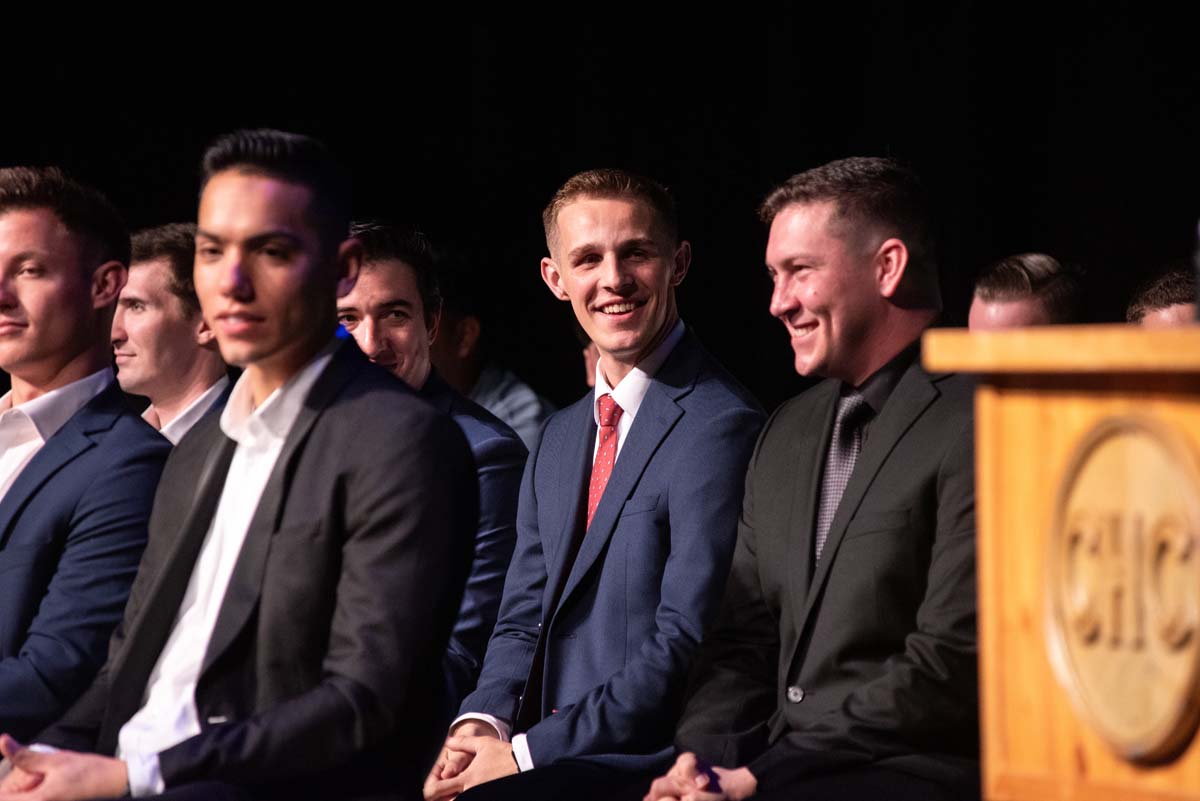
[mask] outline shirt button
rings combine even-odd
[[[803,689],[797,686],[791,686],[787,688],[786,695],[789,702],[794,703],[800,703],[804,698],[805,693],[804,693]]]

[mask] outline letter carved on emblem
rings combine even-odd
[[[1200,474],[1182,432],[1166,430],[1162,423],[1134,418],[1115,418],[1103,421],[1082,438],[1060,484],[1047,571],[1047,639],[1052,662],[1079,715],[1124,758],[1144,762],[1160,762],[1176,755],[1190,740],[1200,719],[1200,561],[1196,539],[1200,526]]]

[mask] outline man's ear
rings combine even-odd
[[[112,260],[102,264],[93,270],[90,289],[93,309],[102,309],[112,306],[117,300],[120,292],[128,280],[128,268],[118,261]]]
[[[545,283],[555,297],[561,301],[569,301],[570,299],[563,286],[562,273],[556,261],[551,257],[544,257],[541,261],[541,275]]]
[[[217,346],[214,333],[201,314],[197,314],[194,329],[194,335],[197,345],[204,349],[215,350]]]
[[[467,315],[460,320],[457,329],[458,338],[455,350],[456,357],[462,360],[468,359],[476,350],[481,333],[481,321],[474,315]]]
[[[350,237],[339,245],[337,256],[338,277],[337,288],[337,298],[343,298],[351,292],[357,280],[363,259],[363,251],[361,243],[357,238]]]
[[[442,319],[442,313],[440,309],[432,314],[427,326],[427,330],[429,337],[429,344],[431,345],[436,341],[439,331]]]
[[[691,263],[692,255],[692,251],[689,241],[682,240],[675,252],[673,259],[673,266],[670,285],[673,287],[678,286],[685,278]]]
[[[882,243],[876,251],[875,260],[875,272],[880,295],[889,299],[894,299],[903,280],[907,266],[909,254],[906,246],[902,240],[895,238],[889,238]]]

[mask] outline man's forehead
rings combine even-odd
[[[580,196],[566,204],[558,211],[557,224],[561,232],[565,226],[597,227],[621,225],[629,226],[647,232],[655,228],[660,222],[658,215],[651,205],[640,198],[629,196],[600,197],[594,196]]]
[[[164,258],[159,258],[132,262],[129,267],[129,276],[126,285],[126,289],[132,287],[142,290],[161,287],[165,288],[171,277],[172,267],[168,259]],[[121,294],[126,294],[124,289]]]
[[[339,306],[370,305],[381,306],[402,303],[413,305],[419,304],[421,300],[417,283],[415,270],[408,264],[398,259],[384,259],[364,262],[361,267],[355,285],[347,295],[339,302]]]
[[[308,218],[314,194],[308,187],[264,174],[237,170],[228,170],[216,174],[207,183],[201,196],[199,216],[200,234],[215,234],[214,226],[231,230],[248,229],[260,229],[265,226],[276,227],[296,233],[312,229]]]

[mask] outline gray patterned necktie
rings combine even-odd
[[[839,401],[831,439],[825,462],[814,543],[815,559],[819,560],[838,506],[853,470],[862,445],[862,424],[872,411],[861,394],[854,392],[842,397]]]

